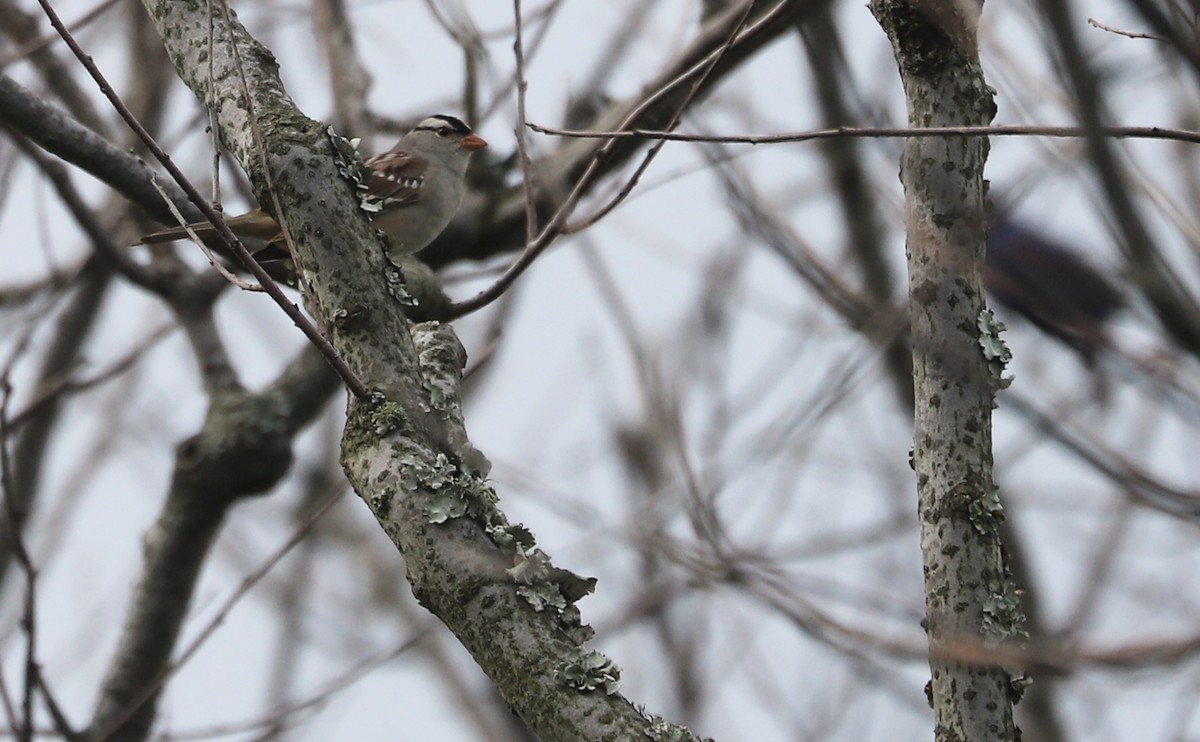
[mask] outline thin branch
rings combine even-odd
[[[35,69],[45,88],[42,93],[49,99],[56,99],[60,105],[91,131],[104,135],[111,135],[110,122],[104,119],[98,110],[94,100],[81,85],[74,72],[55,50],[44,47],[30,53],[26,61]],[[19,0],[0,0],[0,33],[18,45],[41,42],[44,29],[41,14],[25,10]]]
[[[739,135],[721,136],[638,129],[601,132],[553,128],[530,123],[528,127],[539,133],[555,136],[589,139],[637,139],[757,145],[802,142],[825,139],[854,138],[902,139],[926,137],[1023,136],[1061,138],[1085,138],[1095,132],[1110,138],[1166,140],[1200,144],[1200,132],[1156,127],[1122,126],[1103,126],[1096,129],[1067,126],[1010,125],[943,127],[842,127],[769,135]]]
[[[4,678],[4,674],[0,672],[0,704],[3,708],[10,728],[15,730],[18,725],[16,711],[6,684]]]
[[[670,89],[647,109],[641,107],[647,95],[644,91],[616,102],[601,95],[579,105],[572,106],[564,113],[568,121],[585,120],[577,128],[630,128],[662,129],[675,109],[674,105],[685,93],[690,77],[680,82],[680,73],[693,69],[727,41],[730,28],[736,23],[745,4],[733,1],[728,10],[703,21],[698,34],[655,75],[644,83],[642,90]],[[438,268],[460,259],[478,260],[514,251],[519,252],[526,246],[524,191],[519,183],[505,187],[497,186],[485,232],[478,228],[482,225],[462,219],[451,225],[430,250],[427,262]],[[799,21],[833,0],[755,0],[754,21],[703,86],[701,96],[710,96],[723,80]],[[539,216],[543,223],[551,219],[595,155],[595,145],[571,140],[540,161],[536,172],[551,177],[537,196]],[[587,192],[591,192],[600,179],[621,169],[640,149],[636,141],[619,142],[600,165]],[[526,45],[526,63],[531,59],[537,37],[530,37]],[[525,12],[524,22],[527,33],[535,13]]]
[[[538,233],[537,220],[536,198],[532,174],[532,165],[528,153],[528,145],[525,129],[528,124],[526,116],[526,104],[527,82],[525,75],[525,59],[523,39],[523,26],[521,8],[521,0],[513,0],[513,8],[515,23],[515,33],[514,48],[518,122],[514,132],[516,140],[519,162],[524,189],[526,217],[526,243],[533,243]]]
[[[548,37],[551,26],[564,0],[551,0],[544,7],[535,11],[525,13],[524,23],[530,23],[535,20],[541,21],[529,43],[524,44],[523,55],[526,61],[530,60]],[[510,90],[516,83],[518,73],[514,70],[510,77],[492,91],[492,99],[481,107],[477,115],[480,121],[494,114],[500,108],[507,105],[510,97]],[[480,34],[481,40],[487,40],[488,34]],[[435,5],[431,3],[431,8]]]
[[[167,673],[169,675],[174,673],[193,657],[200,648],[225,621],[236,604],[243,598],[298,544],[304,539],[316,524],[342,497],[344,489],[340,486],[335,486],[329,495],[319,505],[308,519],[254,571],[245,577],[236,589],[229,595],[209,621],[190,644],[186,645],[176,661],[171,665]]]
[[[5,707],[13,726],[17,739],[27,742],[33,738],[33,697],[39,673],[36,657],[36,588],[37,572],[20,532],[14,532],[11,538],[13,553],[25,573],[26,583],[21,624],[26,636],[25,670],[21,712],[19,721],[8,695],[4,696]],[[15,524],[20,522],[13,497],[12,465],[7,448],[9,411],[13,391],[11,381],[13,370],[18,360],[24,353],[32,336],[35,325],[30,326],[18,341],[0,376],[0,488],[8,522]]]
[[[348,13],[345,0],[318,0],[313,4],[314,10],[313,26],[325,58],[334,110],[332,122],[338,130],[352,136],[361,136],[368,131],[368,109],[367,102],[372,80],[356,48],[353,26]]]
[[[1167,40],[1164,36],[1141,32],[1135,32],[1123,30],[1112,26],[1101,23],[1092,17],[1087,19],[1088,24],[1101,30],[1133,39],[1145,39],[1163,41]]]
[[[160,194],[150,185],[152,170],[141,158],[115,145],[57,107],[51,105],[38,95],[16,83],[12,78],[0,73],[0,120],[46,151],[86,172],[109,186],[155,219],[169,223],[173,217],[163,204]],[[186,194],[173,181],[164,184],[175,203],[191,221],[200,221],[204,216],[187,198]]]
[[[1002,408],[1009,407],[1024,417],[1036,431],[1056,441],[1078,458],[1092,467],[1094,471],[1120,488],[1138,502],[1163,513],[1193,522],[1200,520],[1200,490],[1189,490],[1164,481],[1143,469],[1113,446],[1105,444],[1082,430],[1070,428],[1063,419],[1038,409],[1029,399],[1016,392],[1011,392],[1004,397]]]
[[[1085,140],[1088,162],[1097,179],[1097,186],[1107,202],[1105,212],[1120,240],[1120,246],[1129,266],[1129,277],[1149,303],[1162,326],[1177,344],[1195,357],[1200,357],[1200,299],[1169,262],[1166,255],[1155,248],[1156,242],[1130,191],[1127,168],[1118,157],[1105,133],[1111,116],[1102,83],[1079,39],[1070,1],[1066,0],[1044,0],[1037,6],[1046,23],[1047,32],[1060,49],[1064,77],[1074,101],[1076,114],[1088,133]],[[1141,0],[1134,0],[1135,5],[1142,6]]]
[[[75,742],[81,738],[72,726],[68,717],[52,691],[46,682],[45,675],[39,672],[38,679],[38,688],[44,703],[53,721],[54,730],[67,742]]]

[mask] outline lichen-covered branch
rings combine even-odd
[[[985,239],[983,170],[989,145],[985,138],[927,138],[908,139],[900,165],[904,186],[915,393],[914,467],[916,471],[926,596],[926,628],[930,643],[932,678],[929,689],[938,740],[1011,740],[1016,736],[1011,709],[1021,682],[1002,667],[968,661],[954,647],[995,645],[1021,633],[1020,608],[1004,563],[997,526],[1002,514],[993,480],[991,413],[1007,354],[985,302],[981,271]],[[872,0],[870,8],[892,41],[907,99],[910,126],[987,125],[996,109],[979,65],[976,31],[981,2],[940,0]]]
[[[342,464],[351,484],[404,555],[409,580],[417,599],[449,627],[494,682],[515,712],[543,739],[566,740],[666,738],[687,739],[687,733],[645,715],[616,692],[617,669],[607,658],[581,648],[591,631],[581,623],[574,603],[591,589],[592,582],[552,565],[525,528],[507,522],[496,506],[496,496],[484,479],[488,463],[467,441],[459,413],[458,382],[464,355],[450,327],[419,325],[416,342],[404,311],[411,300],[354,199],[354,169],[340,140],[295,109],[278,78],[272,55],[214,5],[217,47],[208,48],[209,20],[204,3],[146,2],[180,75],[201,100],[217,101],[220,137],[250,175],[261,204],[273,211],[291,235],[307,304],[343,359],[372,392],[370,400],[350,399],[342,449]]]

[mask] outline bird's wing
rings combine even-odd
[[[368,200],[379,203],[383,210],[417,203],[428,165],[427,161],[402,153],[391,151],[372,158],[364,163],[373,171],[366,195]]]

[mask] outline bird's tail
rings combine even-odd
[[[140,244],[161,244],[187,238],[189,233],[183,226],[172,228],[149,233],[141,237]],[[188,226],[198,237],[204,237],[215,233],[215,229],[211,223],[203,222],[189,224]]]
[[[274,243],[280,238],[280,230],[274,219],[258,208],[249,213],[225,219],[226,224],[238,237],[251,237]],[[143,236],[140,241],[143,244],[160,244],[187,238],[189,229],[202,239],[216,233],[216,229],[210,222],[198,222],[186,225],[188,227],[179,226],[150,233]]]

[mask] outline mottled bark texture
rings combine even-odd
[[[404,315],[408,298],[398,271],[385,262],[383,248],[357,205],[343,146],[329,136],[325,126],[299,113],[280,82],[274,57],[216,2],[145,1],[181,78],[201,100],[216,106],[220,138],[249,174],[260,204],[277,216],[292,238],[307,306],[356,377],[373,392],[369,400],[350,397],[341,460],[350,482],[404,556],[410,584],[418,600],[445,623],[494,682],[513,710],[544,740],[638,739],[653,722],[615,692],[615,669],[598,655],[581,651],[586,632],[572,603],[590,589],[590,583],[551,566],[528,532],[505,521],[485,480],[487,462],[467,441],[459,412],[458,383],[464,355],[451,328],[433,323],[411,326]],[[210,21],[215,27],[215,44],[209,45]]]
[[[901,179],[904,186],[915,393],[914,457],[926,592],[926,629],[929,636],[932,677],[928,690],[935,716],[937,740],[1010,740],[1016,736],[1012,708],[1018,683],[992,659],[989,650],[1020,631],[1019,607],[1005,567],[997,526],[1001,513],[993,478],[991,415],[1004,355],[986,309],[981,273],[985,236],[983,171],[988,149],[987,138],[909,138],[901,161]],[[988,125],[996,109],[979,64],[976,27],[982,3],[975,0],[872,0],[870,8],[892,41],[907,99],[911,127]]]

